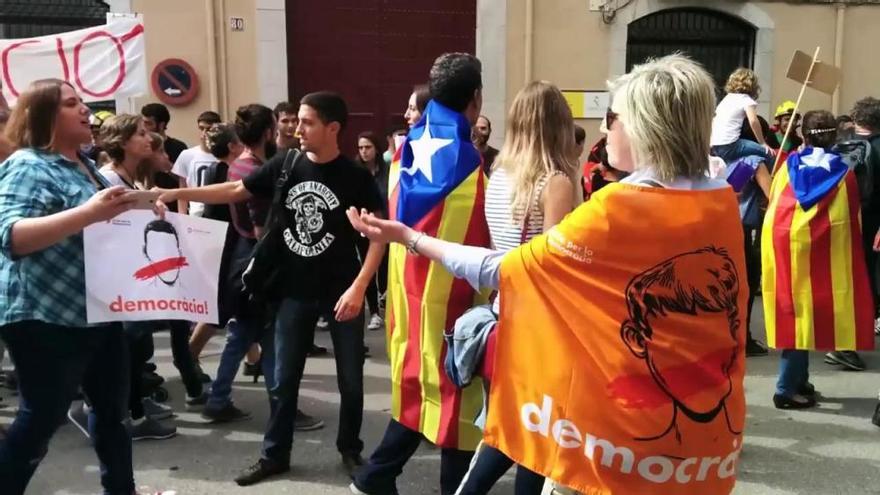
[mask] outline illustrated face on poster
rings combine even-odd
[[[144,321],[172,319],[210,323],[218,323],[217,297],[220,264],[228,223],[169,212],[164,219],[158,219],[149,210],[131,210],[109,221],[94,224],[84,229],[87,316],[89,322],[122,321]]]
[[[169,287],[175,285],[179,280],[181,268],[188,266],[187,261],[181,250],[179,236],[174,226],[169,222],[160,219],[152,221],[145,226],[144,235],[143,252],[148,263],[146,266],[140,268],[135,272],[134,277],[139,280],[158,280]]]

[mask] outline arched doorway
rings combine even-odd
[[[742,19],[719,11],[702,8],[676,8],[659,11],[637,19],[627,26],[626,71],[648,59],[667,55],[676,52],[682,52],[704,65],[713,76],[720,92],[729,74],[738,67],[754,67],[756,28]]]

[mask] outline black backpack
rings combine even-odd
[[[228,164],[222,161],[218,161],[209,166],[204,173],[202,186],[225,183],[228,177]],[[232,221],[229,204],[206,204],[204,210],[203,217],[215,220],[223,221],[228,223]]]
[[[874,198],[877,194],[878,169],[880,165],[880,157],[873,149],[871,142],[864,139],[851,139],[840,142],[832,148],[833,152],[839,154],[848,167],[854,171],[859,190],[861,207],[863,212],[871,208],[872,203],[877,202],[880,198]]]

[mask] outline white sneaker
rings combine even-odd
[[[368,324],[367,329],[373,331],[379,330],[384,327],[384,321],[382,317],[378,314],[373,314]]]
[[[874,331],[875,335],[880,335],[880,318],[876,318],[874,324]]]
[[[316,328],[321,330],[325,330],[329,327],[329,323],[328,322],[322,315],[318,320],[316,324]]]

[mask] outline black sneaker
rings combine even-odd
[[[214,423],[226,423],[240,421],[248,419],[252,416],[249,412],[239,409],[231,402],[219,409],[206,406],[201,414],[201,417]]]
[[[187,393],[185,403],[185,407],[188,412],[196,412],[202,409],[206,404],[208,399],[208,395],[206,391],[203,391],[201,394],[195,397],[190,397]]]
[[[307,356],[312,357],[323,356],[328,354],[328,348],[324,347],[313,344]]]
[[[880,427],[880,403],[878,403],[875,409],[874,413],[872,417],[872,423],[877,426]]]
[[[860,357],[856,351],[835,351],[826,354],[824,360],[826,363],[842,365],[848,369],[855,371],[861,371],[865,370],[866,366],[864,362]]]
[[[266,459],[260,459],[253,465],[245,469],[234,481],[240,486],[247,486],[255,484],[269,477],[284,473],[290,470],[289,464],[282,464]]]
[[[201,367],[199,362],[196,362],[194,366],[197,374],[199,378],[202,383],[211,383],[212,380],[210,376],[203,371]]]
[[[162,440],[171,438],[177,435],[177,431],[175,426],[167,426],[154,419],[147,417],[131,421],[131,437],[132,441],[149,440]]]
[[[752,339],[748,339],[746,346],[746,356],[749,357],[765,356],[768,355],[768,349],[761,345],[758,341]]]
[[[320,429],[324,427],[324,421],[318,418],[313,417],[300,410],[297,410],[297,414],[295,420],[294,427],[296,431],[311,431]]]
[[[342,454],[342,463],[345,468],[347,473],[352,480],[354,479],[354,476],[357,470],[365,464],[364,460],[360,454]]]
[[[774,406],[778,409],[789,410],[795,410],[811,408],[815,406],[816,402],[815,398],[796,395],[797,396],[790,397],[778,394],[774,394],[773,399]]]

